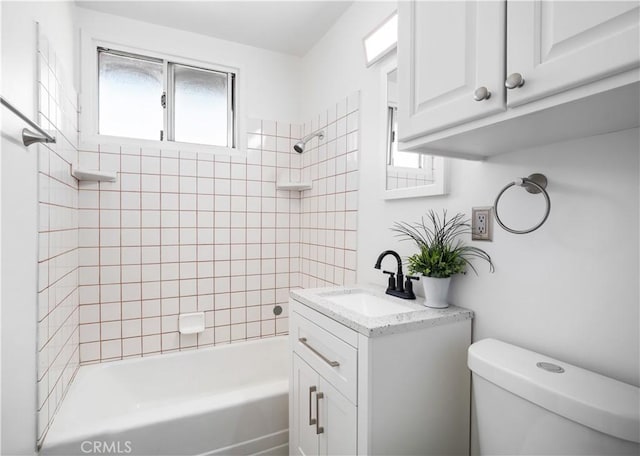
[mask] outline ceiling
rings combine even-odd
[[[350,5],[353,1],[149,1],[79,1],[75,3],[81,7],[160,25],[166,26],[293,55],[302,56],[313,47],[328,30],[337,19]]]

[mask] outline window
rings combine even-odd
[[[128,137],[143,139],[159,139],[160,132],[163,128],[163,110],[159,100],[163,90],[163,66],[162,61],[131,55],[124,55],[113,53],[104,50],[99,52],[99,134]]]
[[[388,148],[388,165],[396,167],[418,168],[422,168],[422,155],[414,153],[399,151],[397,147],[397,107],[389,106],[388,109],[388,137],[389,141]]]
[[[236,73],[217,69],[199,67],[98,47],[98,133],[104,135],[229,147],[236,147],[235,89]]]
[[[396,12],[395,12],[368,35],[363,40],[364,45],[366,66],[369,67],[381,59],[390,52],[397,47],[398,33],[398,17]]]
[[[442,195],[447,193],[446,181],[447,163],[442,157],[436,157],[425,153],[403,150],[403,145],[398,140],[398,93],[397,64],[394,58],[381,67],[380,117],[381,115],[380,143],[384,150],[384,190],[383,197],[387,200]]]
[[[409,168],[419,170],[426,176],[432,175],[433,161],[433,156],[411,152],[398,151],[397,132],[397,106],[388,106],[388,132],[387,136],[388,140],[388,145],[387,164],[392,167],[399,168]]]

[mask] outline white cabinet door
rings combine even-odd
[[[508,106],[516,106],[619,73],[638,66],[640,53],[639,36],[639,3],[631,1],[509,1],[507,11],[507,74],[520,73],[526,82],[522,87],[508,91],[507,98]]]
[[[324,456],[332,456],[339,455],[344,456],[355,455],[357,450],[357,407],[352,403],[328,382],[321,377],[320,380],[320,391],[322,395],[318,403],[318,418],[320,426],[323,428],[320,436],[320,454]]]
[[[290,438],[291,446],[290,450],[291,454],[309,456],[318,454],[319,448],[319,440],[314,419],[317,417],[316,403],[316,397],[319,387],[319,377],[316,371],[315,371],[295,354],[293,356],[293,397],[289,400],[293,400],[293,415],[290,425]]]
[[[504,67],[506,1],[414,1],[399,1],[398,51],[399,101],[399,140],[406,141],[436,131],[505,110]],[[485,86],[491,93],[491,98],[480,101],[474,100],[474,91]]]

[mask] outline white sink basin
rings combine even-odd
[[[343,292],[333,292],[319,295],[334,304],[341,306],[351,311],[367,317],[379,317],[402,313],[413,312],[416,308],[405,304],[401,302],[396,302],[392,300],[394,298],[384,299],[376,296],[365,290],[347,290]]]

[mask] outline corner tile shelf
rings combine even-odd
[[[276,186],[277,189],[281,190],[298,191],[309,190],[313,187],[311,181],[292,182],[290,181],[277,181]]]
[[[115,172],[85,169],[72,169],[72,176],[81,181],[106,182],[115,182],[117,179],[117,172]]]

